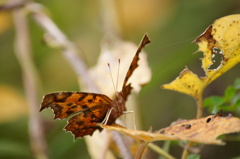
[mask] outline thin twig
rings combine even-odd
[[[142,142],[144,143],[140,143],[140,145],[136,153],[135,158],[136,159],[141,159],[142,157],[142,155],[145,149],[148,144],[147,142]]]
[[[15,9],[21,8],[31,0],[21,0],[15,1],[17,0],[13,1],[7,1],[5,4],[1,5],[0,6],[0,11],[7,11]]]
[[[202,104],[202,93],[200,93],[200,95],[197,99],[196,97],[197,109],[197,114],[196,118],[201,118],[202,116],[203,111]],[[188,149],[189,151],[189,149],[193,144],[193,142],[189,142],[185,147],[182,154],[182,159],[186,159],[189,153]]]
[[[112,37],[117,36],[115,37],[119,37],[121,33],[121,28],[119,23],[119,18],[117,10],[117,6],[116,1],[108,0],[99,0],[100,6],[100,11],[102,23],[102,27],[101,27],[105,35],[107,33],[108,36]]]
[[[202,94],[196,99],[197,107],[197,118],[201,118],[203,113],[202,101],[203,99],[202,98]]]
[[[117,143],[116,144],[118,147],[119,151],[122,156],[122,158],[127,159],[131,159],[133,158],[131,153],[128,147],[124,141],[120,133],[115,131],[111,131],[114,137],[113,136],[113,140]]]
[[[168,153],[171,145],[171,142],[173,141],[167,140],[165,141],[164,142],[162,147],[163,151],[164,151]],[[158,159],[166,159],[164,158],[166,157],[162,156]]]
[[[26,10],[22,9],[17,9],[13,11],[13,17],[15,24],[16,35],[15,52],[20,64],[22,70],[22,74],[25,88],[26,94],[28,100],[29,112],[29,132],[31,145],[35,158],[40,159],[46,159],[48,158],[46,152],[46,144],[42,127],[40,115],[39,117],[39,110],[38,108],[39,106],[37,98],[38,97],[37,92],[37,77],[34,65],[33,64],[31,57],[31,50],[27,23],[26,16]]]
[[[187,158],[189,154],[189,149],[193,144],[193,142],[189,142],[185,147],[183,152],[182,155],[181,159],[187,159]]]
[[[62,48],[62,51],[64,55],[69,62],[72,66],[72,67],[75,71],[77,73],[78,77],[81,77],[81,79],[84,84],[91,92],[99,92],[99,91],[94,83],[87,70],[87,67],[80,57],[78,55],[79,49],[70,41],[67,38],[54,23],[44,12],[44,10],[42,6],[38,4],[34,3],[32,3],[27,6],[30,11],[32,14],[34,19],[37,23],[42,28],[52,37],[54,41],[58,46]]]
[[[153,143],[149,143],[148,146],[150,148],[159,154],[163,156],[168,159],[175,159],[175,158],[165,151],[155,144]]]

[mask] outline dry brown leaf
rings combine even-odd
[[[118,125],[113,125],[111,126],[100,124],[101,127],[110,130],[114,130],[127,135],[130,136],[136,140],[140,142],[151,142],[161,140],[185,140],[193,142],[201,143],[206,144],[216,144],[223,145],[224,143],[216,138],[221,135],[230,133],[239,132],[240,130],[240,119],[232,116],[233,115],[229,115],[226,117],[222,117],[214,115],[210,115],[210,116],[204,118],[188,120],[182,120],[171,126],[161,129],[159,131],[152,133],[154,132],[149,132],[137,130],[130,130],[126,128],[122,127]]]
[[[150,132],[138,130],[134,130],[128,129],[117,124],[111,125],[112,126],[108,125],[100,124],[98,125],[108,130],[113,130],[117,131],[121,133],[129,136],[140,142],[150,142],[160,140],[177,140],[176,138],[171,136],[172,135],[168,135]]]
[[[221,135],[230,133],[239,132],[240,130],[240,119],[232,116],[230,113],[227,117],[222,117],[214,115],[210,115],[210,116],[204,118],[181,121],[169,127],[160,130],[159,133],[169,135],[175,136],[181,140],[188,140],[194,142],[209,144],[223,144],[223,142],[222,141],[217,139],[217,137]]]

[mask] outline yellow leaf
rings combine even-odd
[[[171,89],[177,91],[190,95],[196,98],[200,97],[205,87],[217,78],[237,64],[240,60],[240,15],[238,14],[236,15],[232,15],[221,18],[217,20],[211,25],[207,28],[205,32],[197,38],[194,42],[199,45],[199,51],[203,52],[202,67],[205,73],[205,77],[199,77],[188,70],[184,70],[176,80],[169,84],[163,85],[163,88],[167,89]],[[210,69],[210,67],[214,62],[213,58],[216,54],[220,54],[222,56],[222,60],[219,66],[215,69]],[[218,48],[219,52],[216,51]]]
[[[204,84],[202,80],[195,74],[192,72],[187,68],[180,73],[179,77],[177,77],[174,81],[169,84],[163,85],[162,88],[167,89],[169,89],[181,92],[192,96],[196,98],[197,98],[199,94],[201,94],[203,90],[203,86]]]
[[[208,27],[206,31],[193,42],[196,42],[199,46],[199,51],[200,51],[204,52],[204,56],[202,60],[202,67],[206,73],[206,77],[204,77],[204,81],[208,84],[210,83],[218,77],[237,64],[240,60],[240,16],[239,14],[237,15],[232,15],[224,17],[215,21],[212,25]],[[216,53],[213,49],[217,49],[221,50],[222,58],[221,64],[215,69],[209,69],[209,68],[213,63],[212,59]]]
[[[206,144],[216,144],[223,145],[224,143],[216,138],[221,135],[240,131],[240,119],[232,116],[233,115],[229,115],[226,117],[222,117],[214,115],[210,115],[210,116],[204,118],[188,120],[183,120],[179,121],[175,124],[166,128],[164,128],[156,132],[149,132],[137,130],[131,130],[121,126],[117,125],[112,125],[112,126],[100,124],[99,125],[103,128],[110,130],[114,130],[127,135],[131,137],[140,142],[151,142],[161,140],[181,140],[194,142]]]

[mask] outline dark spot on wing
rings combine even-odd
[[[67,106],[72,106],[74,104],[72,103],[68,103]]]
[[[94,121],[96,118],[95,114],[92,114],[91,117]]]
[[[124,82],[126,81],[127,82],[130,76],[126,76]]]
[[[79,106],[75,105],[70,108],[74,109],[78,107]]]
[[[70,115],[75,112],[73,111],[68,111],[66,112],[69,116]]]
[[[70,93],[64,92],[66,93],[58,93],[56,98],[60,98],[55,100],[57,101],[55,102],[60,102],[61,103],[65,102],[68,97],[72,95],[72,93],[68,92]]]
[[[92,123],[96,123],[96,121],[94,120],[89,121]]]
[[[86,116],[87,115],[91,113],[92,113],[92,111],[88,109],[84,111],[83,110],[84,116],[85,118]]]
[[[89,98],[88,103],[92,103],[93,101],[94,100],[90,99]]]
[[[85,94],[81,94],[83,95],[77,100],[80,102],[87,96],[89,95],[86,93]]]
[[[89,107],[86,105],[82,105],[81,108],[83,109],[87,109]]]
[[[56,111],[60,112],[61,110],[62,112],[62,106],[58,104],[55,104],[53,109]]]
[[[85,124],[85,122],[83,121],[78,121],[77,124],[80,125],[80,126]]]
[[[133,65],[132,62],[129,68],[129,70],[132,70],[133,69]]]

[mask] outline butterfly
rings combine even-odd
[[[51,108],[55,114],[54,119],[64,119],[70,117],[68,123],[65,127],[65,131],[70,131],[74,135],[75,139],[79,137],[83,137],[86,135],[92,135],[95,130],[99,130],[103,129],[96,124],[103,123],[107,125],[111,125],[115,123],[116,119],[122,115],[126,112],[126,108],[125,103],[132,89],[131,83],[128,83],[128,81],[134,71],[138,67],[139,53],[141,52],[142,48],[150,42],[150,40],[147,34],[145,34],[141,42],[131,63],[124,80],[122,88],[120,92],[116,92],[113,98],[111,99],[107,96],[103,94],[90,93],[86,92],[63,92],[51,93],[44,96],[41,104],[40,111],[46,108]]]

